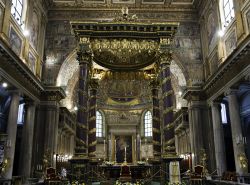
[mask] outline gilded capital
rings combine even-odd
[[[170,65],[173,58],[172,53],[173,52],[167,51],[164,51],[160,52],[160,57],[159,55],[160,60],[160,64],[165,64]]]
[[[92,60],[93,56],[91,50],[86,50],[84,51],[78,51],[77,54],[77,59],[79,62],[79,64],[85,63],[90,64]]]

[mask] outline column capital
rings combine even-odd
[[[215,106],[220,106],[221,102],[222,104],[222,99],[214,99],[216,100],[212,100],[208,102],[208,104],[210,107]]]
[[[160,51],[159,55],[160,61],[160,65],[167,64],[165,65],[170,65],[173,58],[173,55],[171,51],[169,51],[165,50],[167,51],[162,50],[164,51]]]
[[[79,43],[77,55],[77,59],[79,62],[79,64],[87,63],[87,64],[91,63],[93,57],[93,53],[90,46],[90,41],[88,37],[80,37],[79,39]]]
[[[77,59],[80,65],[86,63],[86,64],[90,64],[92,61],[93,55],[91,50],[82,50],[84,51],[79,50],[77,53]]]
[[[160,84],[158,80],[154,78],[154,80],[153,78],[150,82],[150,86],[152,90],[154,89],[158,89]]]
[[[236,95],[237,95],[238,90],[236,89],[228,88],[230,89],[227,89],[224,93],[225,96]]]

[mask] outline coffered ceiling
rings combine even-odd
[[[194,9],[198,7],[201,0],[50,0],[51,9],[56,8],[71,8],[76,7],[74,8],[91,7],[105,7],[110,8],[114,7],[127,6],[133,8],[149,8],[151,9],[155,7],[156,8],[173,8],[190,9]]]

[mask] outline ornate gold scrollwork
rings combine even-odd
[[[245,171],[247,172],[248,166],[248,160],[245,154],[244,153],[240,153],[239,155],[238,153],[238,159],[240,163],[240,167]]]

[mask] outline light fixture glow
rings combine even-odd
[[[180,90],[178,93],[181,97],[182,93]]]
[[[219,37],[223,37],[224,35],[224,31],[223,30],[219,30],[218,33],[218,35]]]
[[[75,105],[74,110],[77,111],[78,109],[77,105],[76,107]]]
[[[30,33],[29,30],[25,29],[23,32],[24,36],[29,36]]]
[[[3,88],[7,88],[8,84],[5,82],[3,82],[2,85]]]

